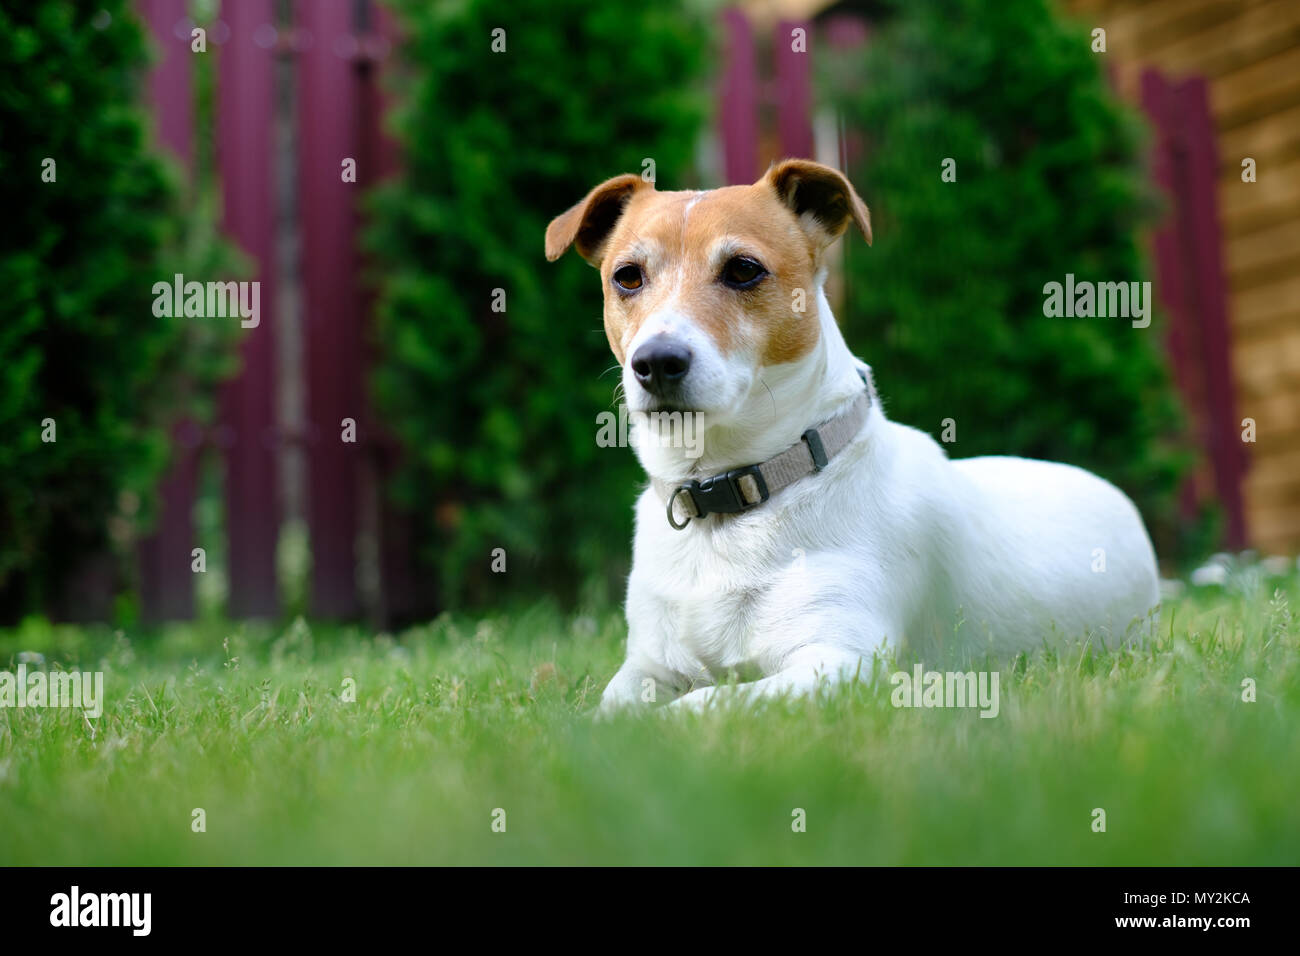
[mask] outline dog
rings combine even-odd
[[[807,694],[826,684],[869,678],[890,653],[923,659],[1004,657],[1076,640],[1133,641],[1153,627],[1159,596],[1156,556],[1136,507],[1119,489],[1089,472],[1064,464],[1005,456],[950,460],[930,435],[886,419],[868,366],[849,351],[824,295],[828,248],[853,225],[872,243],[869,211],[844,174],[810,160],[777,162],[755,184],[702,191],[662,191],[633,173],[610,178],[548,224],[544,254],[552,262],[571,247],[600,272],[604,294],[604,326],[634,421],[636,454],[652,481],[636,503],[634,552],[626,599],[627,657],[602,694],[600,713],[670,700],[675,708],[696,708],[725,699]],[[702,436],[695,449],[665,440],[661,416],[695,420]]]

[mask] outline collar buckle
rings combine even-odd
[[[708,477],[702,480],[694,480],[681,484],[672,492],[667,505],[669,522],[677,530],[685,528],[691,517],[704,517],[711,513],[729,514],[742,512],[765,502],[771,495],[758,465],[749,465]],[[687,493],[697,513],[679,524],[673,513],[673,504],[681,493]]]

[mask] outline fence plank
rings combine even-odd
[[[217,148],[224,203],[223,230],[253,258],[260,287],[261,323],[246,330],[241,345],[242,373],[222,389],[219,432],[226,459],[225,493],[228,540],[229,612],[234,617],[272,617],[279,609],[275,554],[279,527],[279,500],[274,380],[275,376],[274,305],[276,300],[274,232],[276,207],[272,179],[272,115],[274,96],[274,0],[242,0],[224,5],[222,15],[231,33],[220,49],[217,101]]]
[[[1236,407],[1231,358],[1231,346],[1222,258],[1222,237],[1216,201],[1217,156],[1205,78],[1193,76],[1175,90],[1185,136],[1186,187],[1182,200],[1186,202],[1192,291],[1196,300],[1204,371],[1207,424],[1207,450],[1213,463],[1216,495],[1225,512],[1225,545],[1237,551],[1247,543],[1242,486],[1247,464]]]
[[[1204,424],[1197,371],[1193,358],[1190,333],[1192,325],[1190,296],[1180,242],[1182,209],[1178,201],[1178,153],[1181,149],[1180,132],[1172,91],[1163,74],[1153,68],[1142,71],[1140,79],[1140,101],[1154,128],[1153,157],[1153,177],[1171,204],[1166,218],[1153,233],[1152,242],[1156,268],[1156,292],[1167,318],[1166,349],[1172,368],[1174,380],[1182,396],[1199,443],[1203,444]],[[1189,479],[1183,485],[1180,495],[1180,512],[1185,519],[1191,519],[1198,508],[1195,483]]]
[[[296,26],[310,39],[296,61],[299,203],[302,243],[303,321],[309,430],[307,511],[312,553],[311,610],[322,617],[353,617],[359,613],[356,548],[359,524],[359,482],[368,435],[362,432],[367,420],[363,387],[365,356],[356,236],[359,182],[343,182],[341,172],[344,159],[360,160],[360,86],[355,60],[360,48],[353,30],[351,3],[313,3],[297,5]],[[356,443],[342,441],[342,419],[356,421]]]
[[[158,490],[158,512],[155,530],[141,541],[137,550],[142,617],[148,621],[188,619],[194,616],[194,583],[190,555],[195,543],[193,515],[197,494],[200,434],[196,424],[182,420],[172,431],[171,462]],[[139,9],[157,47],[158,58],[148,80],[148,95],[156,120],[159,143],[177,155],[188,174],[192,175],[194,119],[192,77],[186,0],[140,0]]]
[[[379,626],[392,628],[433,616],[438,610],[436,590],[429,581],[418,579],[418,544],[411,531],[415,524],[387,493],[395,473],[401,465],[404,451],[372,407],[367,430],[370,441],[365,494],[371,496],[377,542],[379,591],[373,617]],[[398,172],[401,164],[399,144],[384,130],[384,118],[391,104],[382,81],[385,71],[397,62],[392,54],[399,39],[398,27],[390,10],[384,5],[373,5],[370,19],[360,27],[361,139],[364,155],[360,158],[359,184],[364,190]],[[373,327],[375,303],[374,289],[363,287],[363,315],[367,328]],[[367,372],[381,360],[368,336]]]
[[[148,97],[153,108],[160,142],[177,155],[187,167],[192,163],[194,117],[189,36],[185,29],[189,23],[186,0],[139,0],[139,11],[153,38],[159,57],[148,77]]]
[[[733,185],[753,183],[758,173],[759,134],[758,117],[759,80],[754,42],[749,21],[741,10],[735,7],[724,10],[722,17],[725,40],[724,68],[721,79],[719,118],[726,182]]]
[[[775,69],[775,90],[780,149],[784,157],[816,159],[812,123],[813,103],[811,77],[811,44],[813,31],[810,22],[799,20],[782,20],[777,23],[773,36],[773,50]],[[795,30],[802,30],[802,50],[795,50]]]

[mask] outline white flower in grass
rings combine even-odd
[[[1204,565],[1193,571],[1190,579],[1193,586],[1204,587],[1215,585],[1222,586],[1226,585],[1229,576],[1228,555],[1215,555]]]

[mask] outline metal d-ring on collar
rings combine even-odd
[[[667,504],[667,518],[670,526],[677,530],[683,530],[688,526],[692,518],[692,515],[687,515],[686,520],[679,524],[676,520],[674,514],[674,504],[676,499],[681,493],[686,492],[689,494],[688,486],[684,484],[679,486],[670,494]]]

